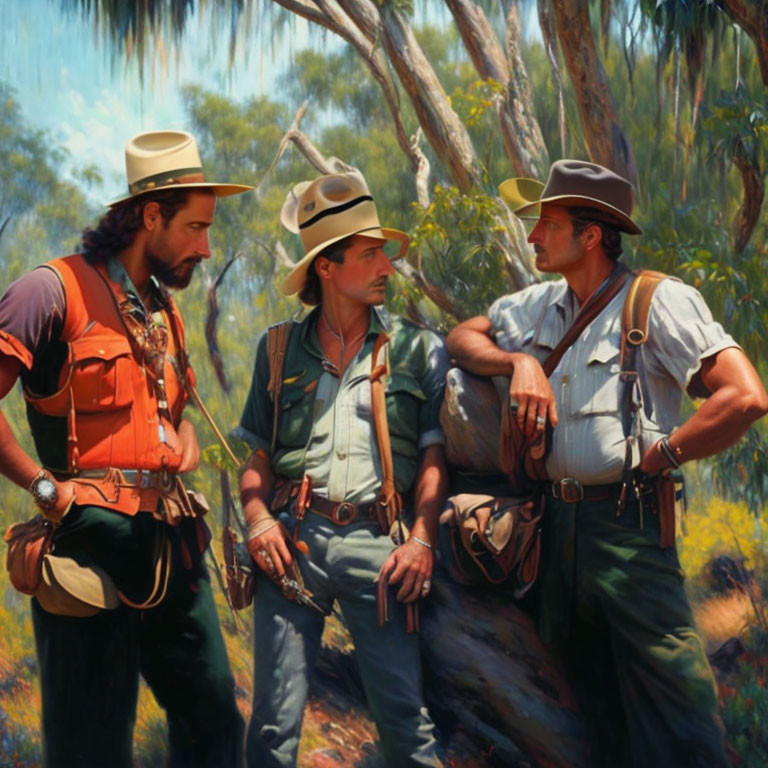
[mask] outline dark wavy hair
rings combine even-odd
[[[322,296],[320,282],[315,267],[318,258],[323,257],[335,263],[343,263],[345,252],[353,242],[354,234],[332,244],[320,252],[313,260],[308,268],[304,286],[299,293],[299,299],[306,305],[312,306],[320,304]]]
[[[87,260],[93,263],[104,260],[130,246],[143,223],[143,207],[151,202],[157,202],[160,208],[160,214],[166,227],[180,209],[185,206],[189,199],[190,189],[168,189],[144,194],[119,203],[111,207],[94,228],[87,228],[82,232],[79,250]]]
[[[597,225],[601,229],[603,247],[607,256],[615,261],[622,255],[622,248],[621,229],[607,218],[598,218],[602,213],[596,209],[588,207],[568,207],[575,237],[579,236],[588,226]]]

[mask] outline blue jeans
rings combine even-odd
[[[405,608],[391,597],[389,621],[384,627],[378,627],[376,575],[394,547],[389,537],[381,534],[376,523],[360,522],[342,528],[310,512],[301,525],[299,538],[309,546],[309,554],[300,564],[305,583],[321,606],[329,611],[336,598],[354,642],[355,653],[370,711],[377,726],[384,755],[391,766],[441,766],[435,751],[434,726],[424,705],[418,635],[405,633]],[[255,656],[253,712],[247,735],[248,767],[256,768],[295,766],[304,709],[324,626],[324,616],[311,608],[288,601],[268,579],[258,577],[254,596]]]

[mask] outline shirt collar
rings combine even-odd
[[[146,314],[147,309],[125,267],[117,257],[113,256],[108,259],[106,266],[108,276],[113,282],[118,284],[126,295],[137,308],[141,307]],[[150,311],[155,311],[165,306],[165,291],[155,276],[150,276],[147,295],[151,306]]]
[[[304,348],[313,355],[322,359],[324,355],[317,336],[316,328],[321,309],[320,304],[312,309],[309,313],[301,322],[301,342]],[[373,335],[377,336],[383,332],[389,332],[391,325],[391,319],[389,313],[381,307],[373,305],[370,309],[370,318],[366,341]]]

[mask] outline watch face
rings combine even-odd
[[[42,502],[51,502],[55,500],[57,495],[57,489],[55,483],[47,478],[42,478],[36,485],[36,494]]]

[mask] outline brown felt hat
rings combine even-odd
[[[630,217],[633,206],[633,191],[630,182],[603,166],[580,160],[563,159],[555,162],[551,167],[546,184],[527,178],[515,178],[506,180],[499,185],[499,193],[518,217],[525,219],[538,219],[541,203],[552,203],[568,207],[589,207],[600,213],[595,218],[615,224],[618,228],[631,234],[641,234],[641,230]]]
[[[383,241],[394,241],[400,245],[392,260],[401,258],[407,250],[409,243],[409,235],[399,230],[381,227],[373,198],[362,175],[357,171],[322,176],[311,182],[302,182],[291,190],[281,213],[281,220],[288,229],[299,233],[305,253],[282,282],[281,290],[286,296],[300,292],[305,285],[308,268],[314,259],[324,248],[349,236],[357,234]]]

